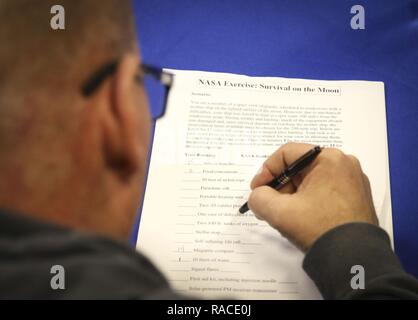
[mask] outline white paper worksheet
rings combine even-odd
[[[336,147],[359,158],[363,169],[370,179],[376,208],[381,225],[393,240],[384,90],[383,82],[351,81],[334,81],[257,77],[218,73],[173,70],[175,78],[168,100],[167,113],[156,125],[148,177],[137,243],[137,248],[148,256],[166,276],[173,288],[182,293],[199,297],[212,298],[232,297],[241,299],[321,299],[320,294],[302,268],[303,254],[266,223],[256,219],[250,211],[243,215],[238,213],[238,209],[247,199],[250,192],[250,181],[265,159],[283,144],[289,141]]]

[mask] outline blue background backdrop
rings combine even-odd
[[[418,0],[374,0],[370,1],[324,0],[275,1],[271,0],[153,0],[143,1],[135,0],[134,5],[140,42],[144,61],[169,68],[190,69],[236,73],[261,76],[276,76],[318,79],[369,80],[384,81],[386,96],[392,198],[395,243],[395,249],[406,269],[418,277],[418,118]],[[358,3],[365,8],[366,30],[352,30],[350,26],[350,8]]]

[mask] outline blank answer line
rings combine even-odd
[[[299,294],[299,292],[292,291],[290,292],[280,292],[280,291],[277,293],[282,294]]]
[[[185,282],[189,280],[187,279],[168,279],[168,281],[175,282]]]

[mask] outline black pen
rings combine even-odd
[[[278,190],[288,183],[291,179],[291,178],[297,174],[309,165],[316,157],[321,151],[321,147],[317,146],[303,155],[282,172],[279,176],[270,181],[267,185],[268,186],[277,190]],[[238,211],[242,214],[249,210],[248,203],[247,201]]]

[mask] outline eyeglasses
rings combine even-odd
[[[139,84],[144,85],[150,99],[151,105],[151,114],[154,121],[165,115],[168,94],[173,82],[174,75],[160,68],[146,64],[141,64],[139,67],[140,74],[136,75],[135,79]],[[116,71],[119,61],[114,61],[104,66],[90,77],[84,84],[81,89],[83,96],[87,97],[92,95],[100,86],[105,79]]]

